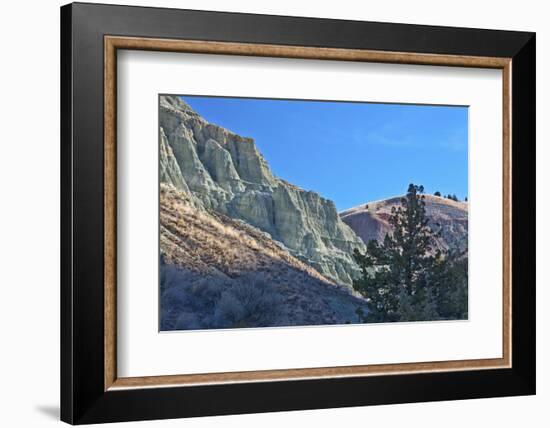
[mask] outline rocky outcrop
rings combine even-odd
[[[162,96],[160,100],[160,159],[161,181],[169,184],[186,193],[199,205],[235,219],[239,219],[269,234],[273,240],[280,242],[294,256],[312,266],[325,277],[342,284],[350,285],[358,270],[351,256],[354,248],[365,249],[362,240],[339,217],[334,203],[313,192],[304,190],[274,176],[252,139],[243,137],[208,122],[194,111],[181,98],[173,96]]]
[[[424,195],[426,215],[429,220],[428,225],[436,232],[440,232],[440,236],[436,240],[437,248],[443,250],[451,249],[461,251],[467,250],[468,236],[468,203],[430,195]],[[377,240],[381,243],[386,234],[392,232],[392,228],[388,221],[391,214],[392,207],[399,207],[402,196],[368,203],[340,212],[341,219],[354,230],[357,235],[366,243],[370,240]]]

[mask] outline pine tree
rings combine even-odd
[[[436,286],[437,294],[437,308],[440,319],[466,319],[468,315],[468,268],[467,249],[461,252],[454,250],[448,251],[445,257],[438,257],[435,261],[432,271],[431,283]]]
[[[415,316],[421,315],[418,320],[435,320],[441,318],[438,309],[438,291],[433,284],[429,284],[426,288],[424,301],[423,301],[418,315]]]
[[[353,255],[361,270],[361,278],[354,281],[354,288],[368,299],[368,313],[366,317],[367,321],[404,321],[423,318],[427,302],[434,308],[429,310],[431,316],[436,316],[435,304],[436,292],[432,290],[428,292],[431,274],[435,261],[442,256],[439,251],[434,252],[436,234],[428,225],[428,220],[426,216],[423,186],[410,184],[406,196],[401,199],[401,207],[393,207],[389,220],[394,232],[386,235],[382,245],[375,240],[368,241],[366,254],[362,254],[356,249]]]

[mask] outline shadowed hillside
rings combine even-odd
[[[279,245],[265,233],[240,221],[198,206],[188,195],[170,185],[162,184],[160,192],[161,302],[161,330],[208,328],[223,328],[358,323],[356,309],[365,307],[365,301],[352,295],[348,288],[336,285],[319,274],[316,270],[292,256],[283,246]]]

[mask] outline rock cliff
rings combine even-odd
[[[436,239],[437,247],[442,250],[455,249],[462,251],[467,250],[468,230],[468,203],[430,195],[424,195],[426,215],[429,220],[428,225],[436,232],[441,231],[441,236]],[[382,242],[387,232],[391,234],[392,228],[388,221],[392,208],[400,205],[401,196],[378,201],[371,202],[340,212],[341,219],[352,228],[365,243],[373,239]]]
[[[294,256],[313,267],[325,277],[340,284],[350,285],[358,270],[351,256],[354,248],[364,251],[364,243],[340,218],[333,202],[314,192],[301,189],[273,175],[268,165],[252,139],[240,136],[219,126],[209,123],[180,98],[175,96],[162,96],[160,100],[160,180],[189,195],[194,204],[232,218],[241,220],[269,234],[272,239],[279,242]]]

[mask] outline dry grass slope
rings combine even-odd
[[[247,271],[267,271],[275,263],[282,263],[293,269],[299,270],[320,281],[329,284],[335,285],[311,267],[292,256],[265,233],[242,222],[217,213],[200,210],[192,206],[187,195],[166,184],[161,184],[160,199],[161,248],[167,263],[178,265],[197,272],[222,273],[231,277]]]

